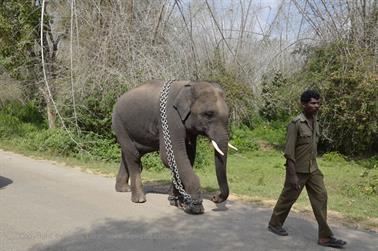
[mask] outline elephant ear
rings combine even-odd
[[[182,121],[186,120],[190,113],[191,106],[193,101],[192,86],[190,85],[185,85],[179,92],[175,99],[173,103],[174,108],[176,109]]]

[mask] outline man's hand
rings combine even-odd
[[[296,173],[288,175],[288,174],[287,172],[286,179],[286,183],[287,181],[289,185],[290,183],[290,187],[291,185],[295,190],[300,191],[300,188],[299,181],[298,177]]]
[[[287,159],[286,172],[286,180],[285,182],[291,186],[296,190],[299,192],[300,190],[299,179],[295,170],[295,164],[291,159]]]

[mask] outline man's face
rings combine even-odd
[[[319,111],[320,105],[320,99],[316,99],[312,98],[311,99],[310,101],[306,103],[302,103],[303,108],[305,113],[309,115],[314,115]]]

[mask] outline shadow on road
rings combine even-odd
[[[9,185],[13,183],[14,182],[10,179],[2,176],[0,176],[0,189],[2,189]]]
[[[120,221],[109,219],[102,223],[92,226],[90,230],[78,229],[71,236],[63,236],[57,241],[48,245],[42,245],[34,246],[31,250],[43,251],[60,250],[68,251],[85,250],[127,250],[214,250],[219,251],[254,250],[261,251],[286,250],[317,251],[330,250],[316,244],[317,229],[314,223],[302,218],[290,217],[287,222],[287,227],[290,234],[288,237],[279,237],[267,231],[267,225],[270,209],[257,210],[247,206],[237,210],[233,210],[231,201],[231,210],[216,212],[209,214],[193,216],[184,214],[180,209],[172,216],[159,215],[157,219],[124,220]],[[377,242],[373,241],[376,236],[363,233],[364,238],[371,241],[366,243],[358,234],[352,233],[347,239],[348,243],[348,250],[356,250],[375,251]]]
[[[149,193],[164,194],[169,194],[172,188],[172,185],[168,182],[165,180],[160,180],[156,181],[147,181],[143,182],[144,191],[147,195]]]
[[[168,182],[166,181],[168,180],[159,180],[155,181],[146,181],[143,183],[144,189],[145,194],[153,193],[158,194],[170,194],[170,193],[172,189],[172,184]],[[203,199],[211,200],[211,199],[218,191],[218,189],[215,189],[211,187],[202,187],[201,190]]]

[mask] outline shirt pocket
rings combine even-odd
[[[298,145],[311,144],[312,142],[312,133],[310,129],[301,127],[299,129],[299,133],[298,137],[297,142]]]

